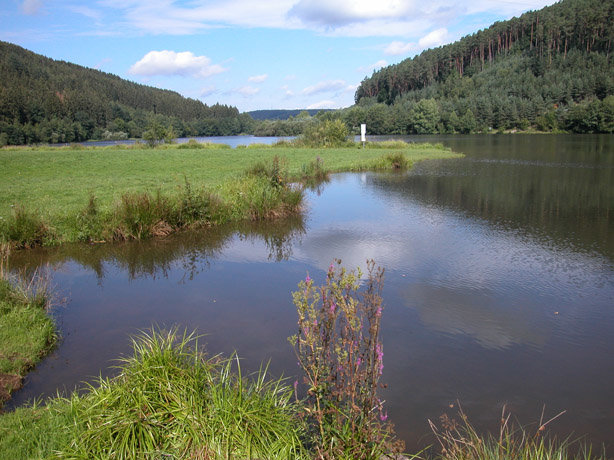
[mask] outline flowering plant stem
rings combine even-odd
[[[377,396],[378,383],[383,371],[383,347],[379,337],[383,305],[381,295],[383,285],[384,269],[379,267],[371,260],[367,261],[367,277],[361,290],[363,274],[360,269],[348,272],[336,259],[329,267],[324,285],[317,287],[309,276],[299,283],[299,290],[292,294],[298,315],[298,333],[290,338],[304,376],[302,381],[307,387],[305,410],[308,420],[317,427],[313,443],[320,458],[378,458],[381,454],[391,450],[392,430],[383,407],[383,403]]]

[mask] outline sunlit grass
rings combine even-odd
[[[81,395],[74,393],[67,399],[56,398],[46,406],[35,406],[0,418],[0,452],[14,452],[14,458],[80,458],[84,459],[107,458],[192,458],[215,459],[248,458],[285,459],[306,458],[301,441],[302,430],[294,404],[292,389],[283,380],[269,378],[266,366],[254,375],[243,376],[237,355],[226,358],[208,356],[199,351],[198,336],[175,331],[143,333],[133,340],[133,355],[121,360],[119,376],[111,379],[101,379]]]
[[[204,148],[180,144],[164,148],[148,149],[120,146],[109,148],[60,149],[54,148],[26,148],[0,149],[0,225],[13,218],[16,208],[21,207],[30,215],[34,215],[51,230],[59,241],[76,241],[74,218],[87,206],[91,196],[95,197],[99,213],[110,213],[125,194],[160,193],[166,196],[181,195],[186,180],[196,189],[205,188],[224,200],[232,189],[227,184],[243,175],[244,171],[259,162],[270,163],[275,155],[284,159],[290,179],[300,179],[316,159],[320,157],[321,165],[328,172],[367,170],[377,163],[378,157],[401,151],[409,163],[430,158],[448,158],[457,156],[441,146],[405,144],[392,144],[385,148],[366,148],[352,147],[323,149],[262,146],[238,149],[220,148]]]

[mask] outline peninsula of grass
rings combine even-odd
[[[273,146],[257,145],[234,149],[224,145],[191,143],[163,145],[151,149],[143,145],[103,147],[38,147],[5,148],[0,151],[0,240],[11,242],[14,247],[19,248],[79,241],[107,241],[143,238],[170,233],[180,228],[197,225],[208,226],[231,221],[264,219],[299,212],[303,193],[300,187],[288,186],[288,182],[308,182],[334,172],[405,168],[420,160],[448,158],[460,156],[439,145],[392,142],[362,146],[351,143],[342,147],[312,148],[288,144]]]
[[[23,378],[27,372],[47,354],[55,344],[57,338],[54,325],[47,311],[50,304],[50,296],[45,278],[36,274],[27,280],[11,276],[6,267],[9,246],[3,243],[0,247],[0,410],[13,391],[21,387]]]

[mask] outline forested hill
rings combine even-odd
[[[304,115],[314,116],[322,112],[330,111],[333,109],[294,109],[290,110],[284,109],[264,109],[258,110],[247,112],[254,120],[288,120],[289,118]]]
[[[420,100],[433,100],[441,114],[438,130],[457,131],[456,120],[450,122],[445,117],[462,117],[470,111],[469,117],[479,126],[494,128],[510,128],[541,124],[544,129],[554,125],[574,131],[595,132],[601,130],[590,120],[587,126],[580,126],[568,117],[581,117],[580,111],[593,102],[592,112],[601,110],[597,103],[614,93],[614,72],[611,60],[614,37],[614,2],[610,0],[563,0],[553,5],[506,21],[500,22],[451,44],[425,51],[417,56],[379,70],[361,83],[355,95],[356,104],[366,107],[377,102],[396,107],[397,113],[409,113]],[[409,121],[408,131],[416,132],[422,129]],[[570,110],[579,104],[587,105],[574,109],[579,113],[569,114]]]
[[[248,115],[240,115],[236,108],[222,105],[208,106],[197,100],[186,98],[175,92],[151,87],[124,80],[114,75],[62,61],[57,61],[34,53],[12,44],[0,41],[0,144],[18,144],[40,142],[66,142],[105,138],[140,137],[145,129],[152,124],[168,127],[172,125],[175,135],[206,135],[237,134],[246,129],[243,125],[252,121]]]

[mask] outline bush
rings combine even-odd
[[[312,147],[338,147],[346,144],[349,131],[347,127],[343,121],[337,120],[316,121],[308,125],[301,136],[294,142],[297,144]]]

